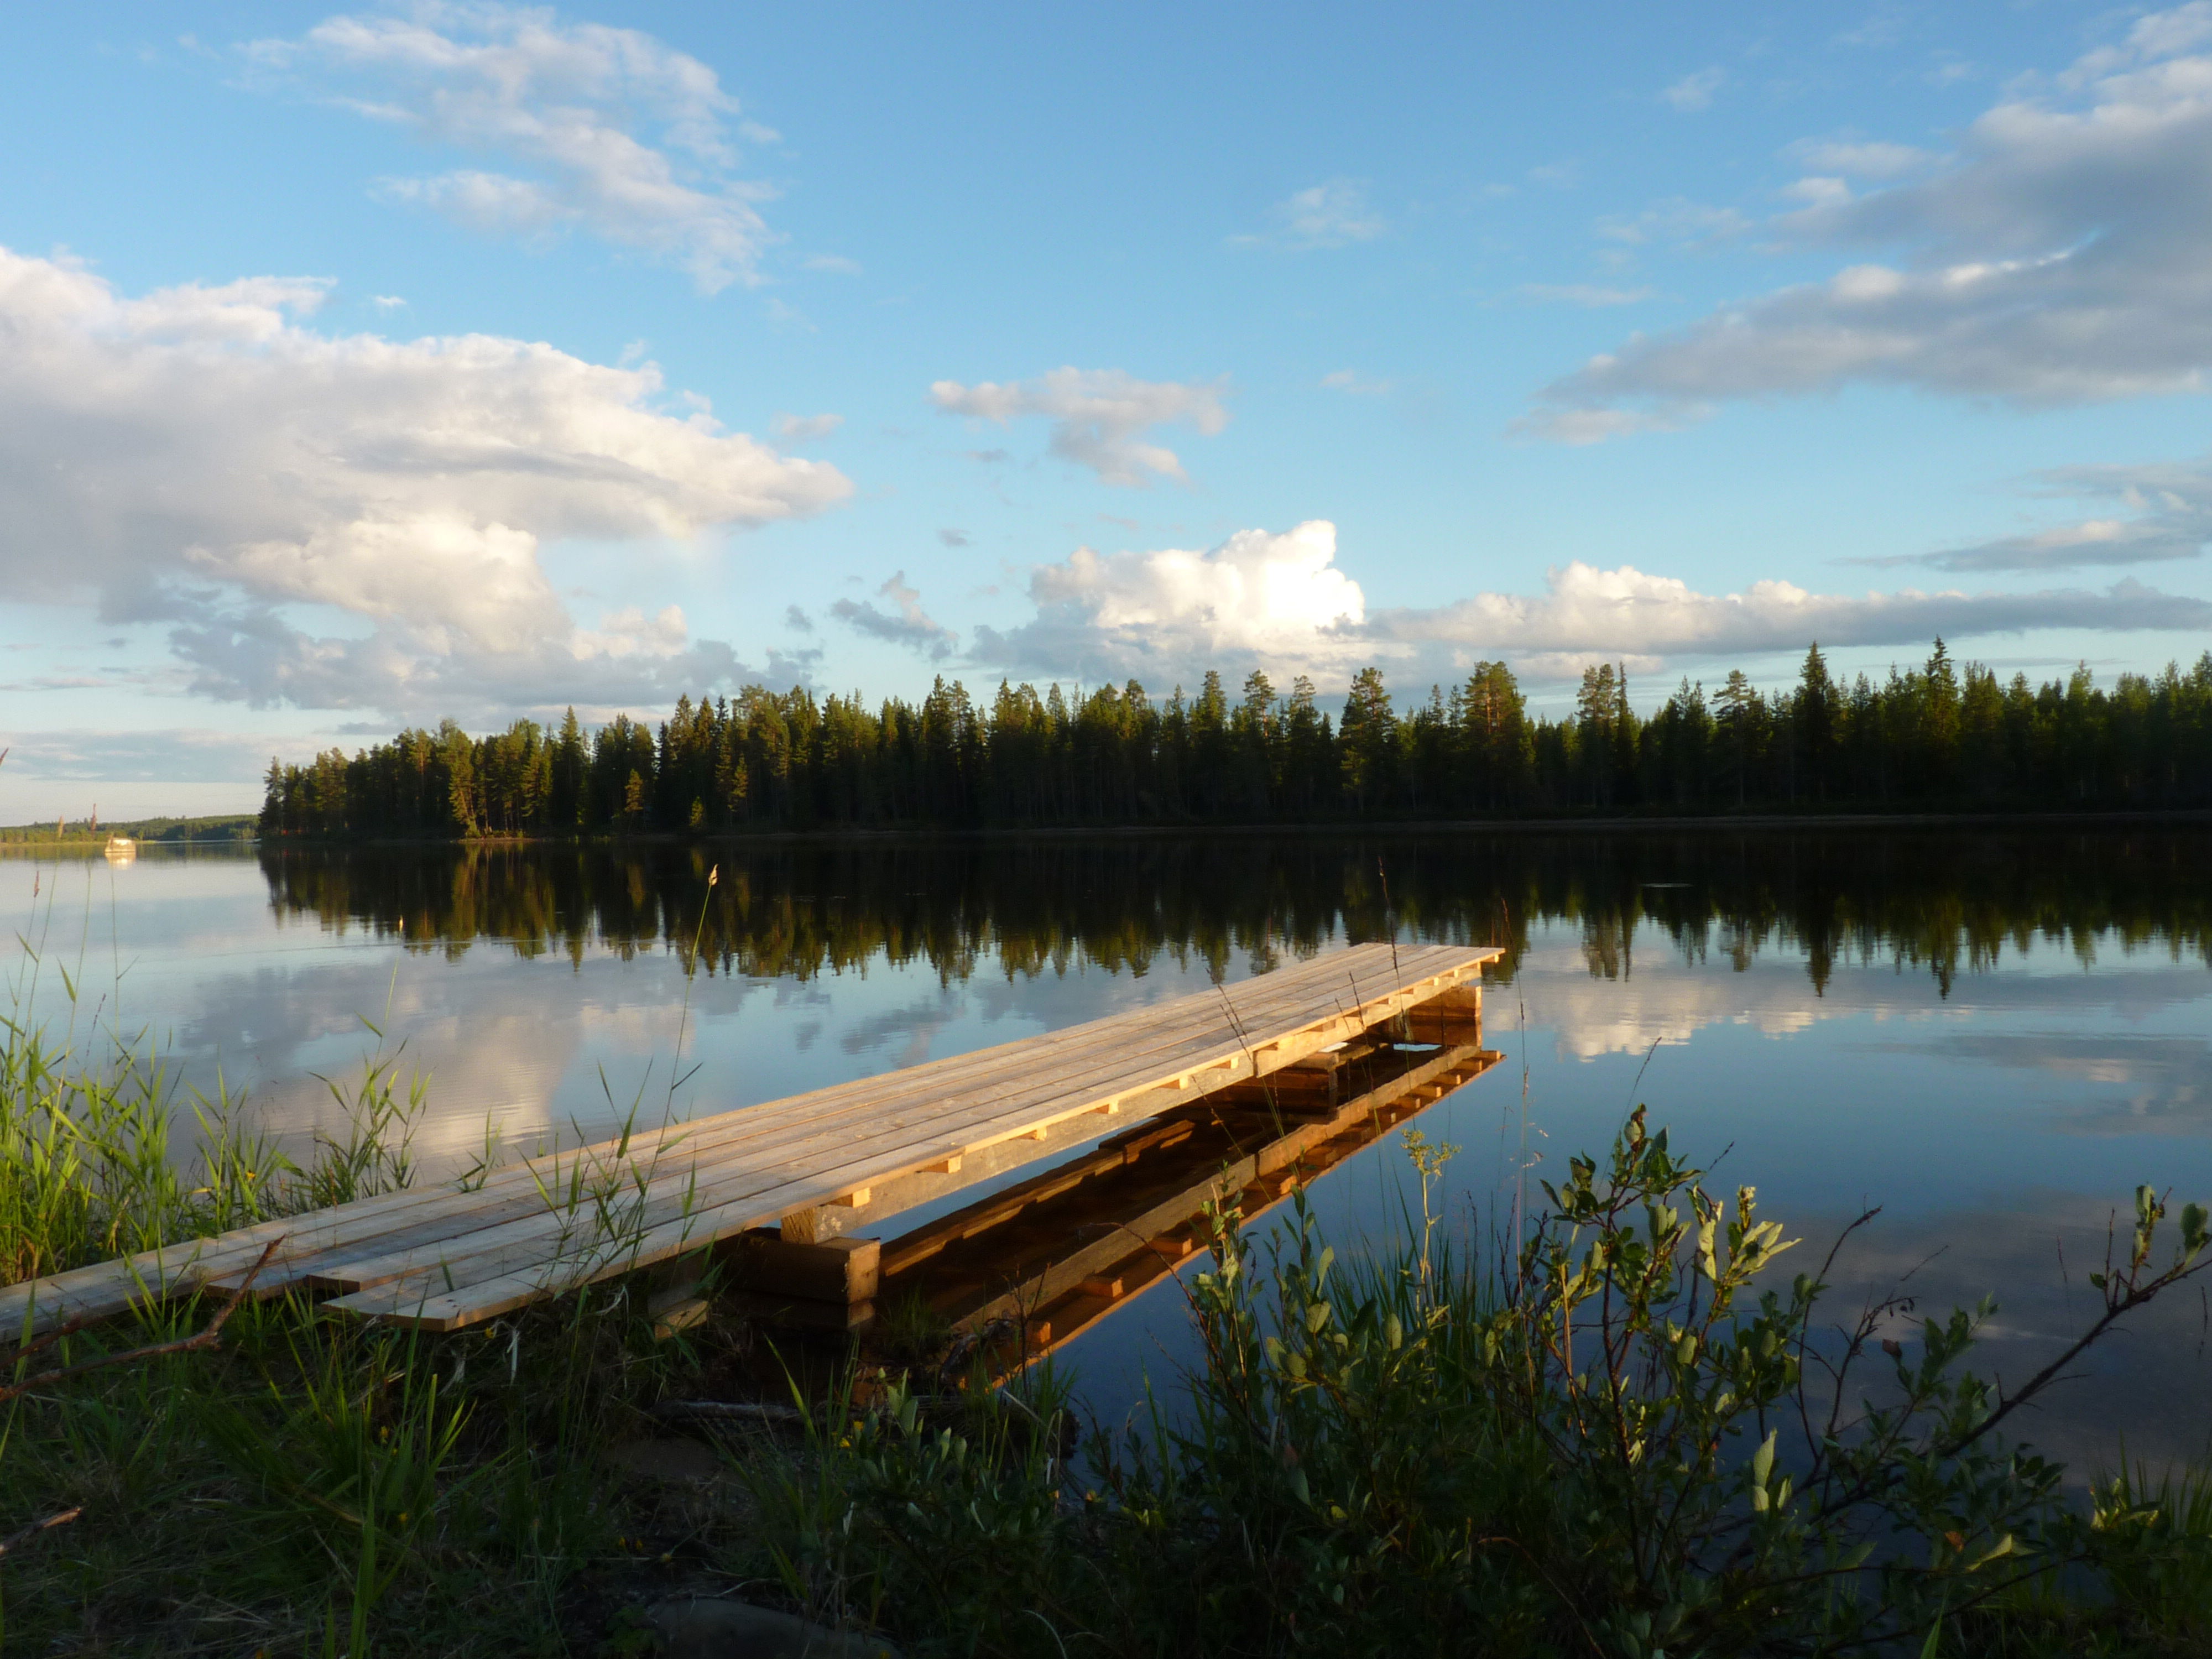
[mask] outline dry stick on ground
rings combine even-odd
[[[55,1368],[0,1388],[0,1403],[10,1402],[39,1388],[99,1370],[170,1354],[212,1350],[219,1346],[222,1326],[249,1293],[256,1278],[285,1241],[283,1237],[272,1240],[204,1329],[191,1336],[111,1354],[74,1365]],[[39,1519],[0,1543],[0,1559],[46,1532],[80,1518],[83,1506],[76,1506]],[[12,1358],[17,1364],[57,1344],[95,1321],[76,1320],[19,1348]]]
[[[651,1415],[659,1419],[680,1420],[750,1419],[769,1423],[796,1425],[805,1422],[805,1414],[793,1406],[766,1401],[665,1401],[648,1408]]]
[[[280,1236],[270,1243],[205,1328],[191,1336],[143,1346],[40,1373],[16,1383],[0,1386],[0,1403],[5,1403],[35,1389],[97,1370],[174,1353],[211,1350],[220,1346],[220,1332],[231,1315],[250,1292],[253,1282],[289,1236]],[[84,1320],[73,1322],[19,1349],[14,1358],[17,1363],[94,1322]]]
[[[82,1506],[76,1506],[37,1520],[16,1534],[0,1543],[0,1558],[4,1558],[14,1551],[32,1541],[40,1534],[48,1530],[70,1522],[80,1517],[83,1511]]]

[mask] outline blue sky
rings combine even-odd
[[[250,805],[261,765],[452,712],[479,729],[522,714],[644,712],[751,679],[914,696],[935,675],[1191,685],[1207,665],[1338,686],[1371,660],[1407,698],[1500,656],[1547,702],[1590,659],[1625,659],[1640,702],[1737,665],[1778,683],[1816,636],[1849,671],[1921,659],[1934,633],[2007,672],[2149,670],[2212,646],[2205,376],[2212,331],[2212,13],[2050,3],[1895,7],[997,8],[94,6],[16,9],[0,58],[0,819]]]

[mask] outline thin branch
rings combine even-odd
[[[2130,1283],[2123,1296],[2107,1297],[2106,1311],[2081,1336],[2021,1387],[2008,1395],[2000,1390],[1997,1407],[1975,1427],[1938,1451],[1938,1456],[1949,1457],[1985,1435],[2059,1377],[2061,1373],[2101,1337],[2122,1317],[2152,1301],[2162,1290],[2212,1267],[2212,1255],[2194,1264],[2169,1271],[2140,1289]]]
[[[76,1521],[83,1514],[83,1507],[80,1505],[52,1514],[36,1521],[4,1540],[0,1540],[0,1559],[34,1540],[42,1533]]]
[[[658,1418],[682,1420],[745,1419],[777,1424],[802,1424],[805,1418],[796,1406],[765,1401],[665,1401],[650,1407],[650,1413]]]
[[[33,1390],[96,1370],[175,1353],[216,1350],[220,1345],[221,1331],[229,1317],[246,1298],[257,1277],[272,1259],[289,1235],[273,1238],[234,1291],[227,1293],[223,1304],[205,1328],[191,1336],[150,1345],[45,1371],[13,1384],[0,1386],[0,1404],[17,1398]],[[64,1333],[52,1334],[56,1340]]]

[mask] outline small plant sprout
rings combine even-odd
[[[1408,1127],[1403,1133],[1403,1146],[1419,1176],[1422,1224],[1418,1260],[1419,1280],[1425,1302],[1433,1299],[1432,1240],[1436,1227],[1443,1218],[1436,1203],[1435,1188],[1447,1164],[1462,1149],[1455,1143],[1431,1143],[1419,1129]]]

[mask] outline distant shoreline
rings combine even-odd
[[[1239,839],[1317,839],[1563,834],[1703,833],[1731,831],[1936,830],[2070,830],[2118,828],[2212,828],[2212,808],[2048,811],[1761,812],[1736,815],[1644,815],[1278,823],[1109,825],[836,827],[699,832],[659,830],[580,836],[530,834],[447,838],[282,836],[222,842],[206,841],[155,842],[156,846],[251,845],[303,849],[561,846],[599,848],[819,844],[873,845],[946,842]]]
[[[1498,835],[1606,835],[1793,830],[2071,830],[2118,828],[2212,828],[2212,809],[2035,811],[1753,812],[1739,815],[1613,814],[1574,817],[1117,825],[828,827],[812,830],[783,828],[700,833],[669,830],[578,836],[527,834],[462,837],[270,836],[236,833],[133,836],[137,851],[280,848],[464,848],[472,847],[564,846],[583,848],[822,844],[872,845],[946,842],[1000,842],[1024,841],[1397,838]],[[52,835],[29,825],[0,827],[0,854],[103,854],[112,833]],[[128,835],[136,826],[117,825],[112,834]]]

